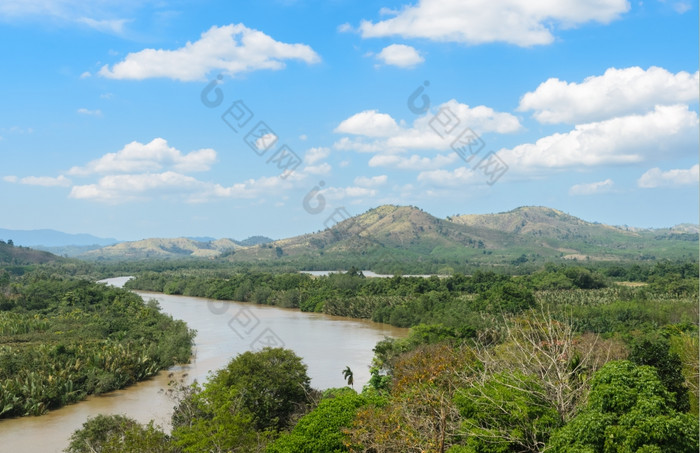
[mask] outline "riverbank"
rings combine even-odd
[[[205,380],[209,372],[219,369],[238,354],[251,349],[251,343],[264,333],[274,332],[284,343],[284,347],[294,350],[307,364],[313,387],[317,388],[340,387],[345,385],[341,371],[348,365],[355,372],[355,387],[359,388],[370,379],[368,367],[371,361],[375,344],[386,336],[402,337],[409,331],[367,321],[329,316],[317,313],[303,313],[295,310],[249,304],[145,292],[136,292],[146,301],[155,298],[164,313],[187,321],[189,327],[197,330],[192,362],[160,373],[149,379],[124,389],[87,399],[39,417],[27,417],[0,421],[0,442],[7,451],[47,453],[59,453],[67,446],[69,436],[89,418],[101,414],[124,414],[142,423],[152,420],[168,430],[173,403],[165,394],[170,379],[181,380],[186,383]],[[116,281],[108,278],[107,283]]]

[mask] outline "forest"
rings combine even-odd
[[[96,395],[127,386],[153,375],[160,370],[189,360],[194,333],[187,328],[185,322],[161,313],[156,303],[146,303],[134,293],[85,280],[49,274],[41,268],[17,276],[0,269],[0,418],[40,414],[83,399],[88,395]]]
[[[220,269],[177,269],[165,272],[143,272],[130,282],[130,288],[265,304],[369,319],[412,328],[408,337],[399,340],[387,339],[375,345],[370,382],[363,388],[355,388],[352,369],[338,370],[348,380],[345,388],[313,390],[302,359],[289,349],[268,349],[240,354],[206,382],[189,385],[173,382],[169,391],[175,408],[169,433],[153,423],[143,425],[125,416],[99,416],[89,419],[73,436],[67,452],[157,451],[162,452],[473,452],[698,452],[698,268],[696,263],[660,262],[655,264],[599,267],[547,265],[527,275],[509,275],[490,271],[444,277],[367,278],[358,270],[318,278],[303,274],[228,271]]]

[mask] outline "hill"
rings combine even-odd
[[[15,245],[0,241],[0,265],[22,265],[41,264],[61,260],[61,258],[50,253]]]
[[[257,249],[242,249],[230,259],[240,261],[297,258],[304,262],[318,262],[331,266],[344,261],[370,265],[385,263],[390,267],[400,262],[449,266],[463,263],[504,265],[557,260],[592,260],[599,261],[671,259],[686,258],[697,259],[698,234],[680,233],[673,229],[655,230],[632,230],[586,221],[554,209],[543,207],[522,207],[504,213],[480,215],[460,215],[441,220],[416,207],[384,205],[344,221],[322,232],[280,240]]]
[[[124,242],[110,246],[88,251],[78,257],[93,260],[132,260],[155,259],[188,258],[212,258],[227,255],[243,247],[269,243],[272,239],[261,236],[254,236],[243,241],[238,241],[226,238],[206,241],[197,240],[197,238],[153,238],[130,242]]]
[[[321,232],[292,237],[271,242],[245,243],[227,239],[205,242],[182,238],[174,239],[154,239],[123,243],[87,253],[83,257],[91,259],[139,259],[184,257],[217,259],[238,263],[278,263],[306,269],[338,269],[352,266],[389,271],[402,265],[418,270],[467,265],[517,265],[525,263],[564,260],[590,260],[599,261],[673,259],[697,259],[698,234],[692,232],[692,225],[658,230],[617,227],[586,221],[554,209],[543,207],[521,207],[504,213],[477,215],[457,215],[444,219],[438,218],[416,207],[384,205],[343,221]]]

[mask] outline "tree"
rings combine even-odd
[[[329,395],[324,397],[315,409],[301,418],[291,431],[282,435],[267,447],[267,453],[339,453],[348,451],[346,444],[348,442],[342,430],[351,424],[359,408],[370,405],[384,404],[384,398],[376,395],[364,394],[358,395],[355,391],[347,388],[341,389],[335,389],[325,392]]]
[[[569,420],[575,412],[578,403],[587,392],[590,376],[609,359],[610,343],[601,342],[596,335],[592,338],[578,335],[570,321],[557,321],[549,312],[541,311],[526,318],[514,318],[506,319],[503,332],[489,334],[488,337],[501,336],[502,344],[493,347],[482,344],[477,348],[477,354],[483,366],[479,378],[484,383],[492,374],[514,371],[520,372],[510,376],[514,381],[509,385],[517,386],[518,376],[536,376],[540,384],[540,396],[552,404],[565,422]],[[533,391],[529,378],[524,378],[520,390]]]
[[[354,382],[354,378],[353,373],[348,365],[342,372],[344,378],[351,387],[353,386]]]
[[[553,434],[549,445],[552,452],[589,452],[593,453],[634,452],[684,453],[696,453],[698,449],[698,418],[689,414],[680,413],[674,409],[675,398],[664,386],[654,368],[649,366],[637,366],[629,360],[609,362],[596,373],[592,380],[587,405],[565,426]]]
[[[690,332],[680,332],[670,337],[671,351],[679,356],[683,365],[682,372],[686,380],[686,384],[690,395],[690,412],[697,416],[698,414],[698,404],[700,401],[699,382],[700,384],[699,349],[698,331],[694,330]]]
[[[479,294],[476,300],[477,307],[483,311],[495,312],[518,313],[535,306],[535,299],[532,291],[519,284],[508,281],[503,283],[495,284],[483,292]]]
[[[674,407],[678,412],[688,412],[690,409],[690,402],[688,390],[685,384],[685,378],[682,372],[682,363],[678,354],[670,351],[670,345],[669,341],[662,337],[645,338],[635,344],[629,356],[629,360],[638,365],[647,365],[655,367],[662,383],[665,385],[666,389],[674,395],[675,402]]]
[[[305,411],[310,399],[311,389],[309,385],[310,380],[306,372],[306,366],[294,352],[280,348],[266,348],[258,352],[246,352],[237,356],[224,368],[218,371],[200,391],[195,391],[189,398],[193,399],[188,404],[186,412],[195,416],[179,421],[180,425],[173,432],[177,445],[187,452],[212,451],[259,451],[277,432],[288,427],[295,414]],[[182,415],[183,411],[176,411]]]
[[[384,453],[427,452],[444,452],[451,446],[459,427],[459,413],[453,401],[454,391],[471,378],[465,375],[464,370],[472,368],[475,357],[471,349],[464,347],[454,347],[446,343],[439,343],[419,347],[398,357],[393,365],[393,377],[391,385],[391,397],[385,405],[364,407],[359,412],[352,425],[347,431],[352,445],[351,451]]]
[[[104,415],[100,414],[84,423],[81,429],[76,430],[71,436],[69,446],[65,449],[65,453],[104,453],[135,452],[172,453],[176,452],[167,435],[154,426],[152,422],[144,426],[132,419],[121,415]]]
[[[544,397],[545,393],[539,380],[531,375],[525,375],[518,371],[494,374],[484,382],[480,382],[457,393],[455,400],[463,419],[462,426],[467,438],[467,446],[480,453],[521,452],[537,453],[543,450],[552,432],[563,424],[561,417],[552,403]]]

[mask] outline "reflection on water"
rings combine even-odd
[[[60,452],[67,446],[69,437],[88,417],[100,414],[125,414],[141,422],[153,420],[167,429],[173,404],[164,393],[170,379],[177,379],[205,381],[208,372],[221,368],[234,356],[245,351],[258,349],[266,345],[281,346],[294,350],[307,365],[312,386],[319,389],[345,386],[342,371],[347,365],[353,370],[356,389],[360,389],[369,379],[369,365],[373,356],[372,349],[376,343],[385,337],[401,337],[407,335],[407,330],[366,321],[243,303],[212,301],[206,299],[139,292],[145,300],[156,299],[165,313],[186,321],[189,327],[197,330],[195,356],[191,363],[162,372],[151,379],[122,390],[97,397],[90,397],[84,401],[49,413],[40,417],[27,417],[0,421],[0,452]],[[108,279],[107,283],[122,286],[128,277]]]

